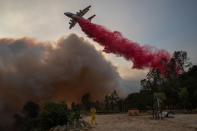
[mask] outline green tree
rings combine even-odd
[[[138,93],[133,93],[129,94],[125,100],[126,106],[127,104],[127,109],[136,108],[143,111],[143,110],[152,109],[153,101],[153,96],[151,92],[150,91],[142,90]]]
[[[166,68],[166,72],[165,73],[161,75],[159,71],[156,69],[152,69],[147,75],[145,79],[141,80],[141,84],[142,90],[151,92],[153,94],[158,92],[163,93],[167,96],[166,97],[165,104],[174,108],[175,107],[180,103],[179,100],[180,102],[179,92],[181,87],[182,87],[179,77],[186,72],[191,65],[191,63],[187,55],[187,52],[183,51],[175,51],[172,57],[168,63],[163,63]]]
[[[58,125],[63,125],[67,124],[68,120],[69,120],[68,115],[69,117],[69,111],[68,113],[67,105],[64,103],[60,103],[50,102],[52,103],[47,103],[44,107],[44,109],[40,115],[39,118],[39,123],[38,128],[40,128],[42,130],[47,130]]]
[[[142,88],[140,89],[144,90],[152,92],[152,93],[157,92],[161,90],[162,90],[163,78],[162,78],[160,73],[159,70],[155,69],[151,69],[153,70],[150,70],[146,76],[146,79],[141,80],[141,84],[140,82]]]
[[[29,101],[23,106],[22,111],[22,115],[23,113],[22,117],[20,114],[17,114],[14,116],[16,121],[15,122],[16,125],[19,130],[24,131],[31,131],[33,130],[36,125],[37,127],[37,118],[39,114],[40,110],[39,105],[37,103],[30,101]]]
[[[183,89],[182,87],[179,93],[179,96],[181,100],[184,110],[185,109],[189,101],[188,100],[189,96],[189,92],[188,92],[187,88],[184,87]]]
[[[197,82],[196,83],[197,77],[197,65],[195,65],[193,66],[190,68],[189,68],[188,72],[186,72],[182,75],[179,77],[179,81],[182,87],[183,87],[187,88],[188,94],[189,92],[188,104],[191,104],[186,106],[191,106],[188,108],[193,109],[197,107]]]
[[[187,57],[187,52],[183,51],[175,51],[170,61],[167,65],[167,71],[166,73],[164,87],[165,85],[164,91],[167,97],[166,104],[172,106],[170,107],[175,107],[179,105],[180,101],[179,93],[180,89],[182,86],[181,81],[180,83],[179,77],[183,75],[188,69],[192,64],[191,63],[189,60],[188,55]]]
[[[69,115],[69,122],[71,123],[76,120],[77,122],[80,118],[80,109],[79,105],[78,105],[73,102],[71,105],[71,111]]]
[[[108,113],[110,109],[110,97],[111,96],[107,95],[106,94],[104,102],[105,104],[105,109]]]
[[[109,99],[111,107],[111,111],[114,111],[115,109],[115,107],[118,103],[119,98],[120,99],[116,91],[117,90],[114,90],[109,97]]]

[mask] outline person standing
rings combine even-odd
[[[94,107],[90,109],[91,117],[91,123],[92,125],[96,125],[96,108]]]

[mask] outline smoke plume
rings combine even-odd
[[[114,31],[116,32],[112,32],[99,25],[94,24],[89,21],[84,19],[78,18],[78,22],[84,33],[85,32],[86,33],[88,37],[92,38],[93,40],[97,42],[104,47],[104,51],[108,53],[113,53],[122,56],[128,60],[131,60],[133,63],[133,68],[141,69],[146,68],[152,69],[156,69],[160,70],[161,73],[164,73],[166,69],[165,68],[165,64],[162,63],[167,63],[170,59],[170,55],[167,51],[163,50],[156,49],[155,47],[147,46],[142,46],[135,42],[129,40],[123,37],[120,32]]]
[[[120,75],[116,72],[116,68],[112,66],[109,62],[105,60],[101,53],[95,50],[95,48],[86,41],[73,34],[66,38],[62,38],[55,42],[41,42],[34,39],[29,38],[13,39],[8,38],[0,39],[0,116],[0,123],[2,124],[7,120],[4,118],[10,118],[7,116],[14,112],[22,106],[26,101],[31,100],[41,103],[46,101],[55,100],[64,100],[68,102],[79,101],[81,96],[89,91],[93,99],[98,99],[103,98],[106,94],[119,86],[118,80]]]

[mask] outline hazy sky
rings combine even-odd
[[[85,36],[78,26],[75,27],[71,30],[68,29],[69,25],[68,26],[69,19],[62,14],[67,11],[74,12],[74,13],[80,9],[82,9],[90,4],[92,8],[85,17],[95,14],[97,15],[93,21],[93,22],[104,26],[111,30],[116,30],[121,32],[126,37],[131,40],[136,41],[142,44],[148,44],[168,50],[171,53],[176,50],[186,50],[193,63],[197,65],[197,42],[197,0],[0,0],[0,38],[5,37],[19,37],[26,36],[33,37],[40,40],[56,40],[62,36],[68,35],[71,33],[76,33],[82,36]],[[132,66],[131,62],[126,61],[113,55],[108,55],[104,54],[108,60],[112,61],[113,64],[117,66],[121,76],[136,81],[144,77],[147,71],[131,70],[130,67]],[[99,51],[98,46],[96,45]]]

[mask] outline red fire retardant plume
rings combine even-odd
[[[113,53],[122,56],[128,60],[131,60],[133,63],[133,68],[142,69],[146,68],[153,69],[158,69],[163,74],[165,71],[165,64],[164,63],[168,62],[170,59],[170,55],[167,51],[163,50],[160,50],[150,46],[144,46],[140,45],[137,43],[129,40],[123,37],[120,32],[114,31],[116,32],[112,32],[108,30],[102,26],[95,24],[94,24],[87,20],[79,18],[78,22],[83,31],[84,32],[85,32],[87,36],[97,42],[104,47],[104,51],[108,53]]]

